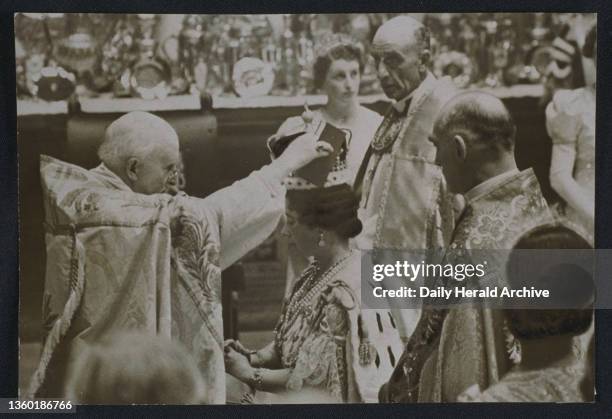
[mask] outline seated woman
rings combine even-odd
[[[592,308],[594,293],[592,274],[576,264],[556,263],[544,269],[535,282],[519,273],[521,269],[516,269],[521,256],[514,258],[511,254],[508,266],[508,282],[510,287],[515,288],[530,285],[549,290],[552,296],[558,295],[553,301],[538,303],[540,308],[511,308],[504,310],[508,328],[518,341],[520,349],[520,362],[497,383],[483,391],[473,386],[459,396],[458,401],[467,402],[576,402],[593,401],[587,398],[583,381],[592,367],[586,364],[593,361],[586,354],[593,314]],[[532,230],[519,240],[513,249],[591,249],[589,243],[574,231],[560,225],[545,225]]]
[[[556,94],[546,110],[546,126],[553,143],[550,172],[551,187],[560,195],[564,202],[560,209],[563,216],[577,228],[581,229],[592,243],[594,231],[594,226],[595,136],[596,85],[592,85],[574,90],[559,90]],[[585,57],[592,58],[596,63],[596,27],[593,27],[586,38],[583,53]]]
[[[348,240],[360,232],[362,227],[357,217],[358,200],[347,183],[346,148],[344,143],[337,156],[330,155],[332,170],[311,165],[287,179],[287,226],[303,254],[314,257],[311,263],[299,276],[283,306],[280,319],[275,329],[275,340],[259,351],[249,351],[237,342],[229,341],[226,345],[226,371],[257,390],[288,395],[293,400],[292,394],[304,392],[310,395],[308,401],[315,403],[342,402],[376,402],[378,388],[389,376],[403,349],[391,310],[369,309],[364,311],[361,302],[361,262],[359,253],[350,249]],[[322,174],[320,187],[306,179],[306,173]]]

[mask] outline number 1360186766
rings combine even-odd
[[[61,412],[63,413],[76,412],[76,408],[75,404],[67,400],[45,399],[28,400],[8,399],[4,398],[0,400],[0,413],[46,413]]]

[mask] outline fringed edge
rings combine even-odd
[[[34,398],[44,381],[49,363],[55,350],[70,327],[76,311],[80,305],[82,299],[84,287],[84,268],[83,263],[84,249],[77,237],[77,232],[75,226],[71,226],[73,242],[72,245],[70,273],[70,293],[61,315],[55,322],[45,341],[38,365],[33,375],[27,392],[25,396],[28,399]]]

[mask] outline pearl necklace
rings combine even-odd
[[[281,354],[284,364],[293,365],[297,356],[298,349],[311,331],[316,325],[312,324],[313,320],[313,311],[312,302],[337,275],[352,254],[351,250],[347,255],[336,262],[317,280],[316,275],[320,268],[316,261],[310,264],[296,284],[297,289],[289,299],[275,330],[276,338],[275,345],[279,354]],[[299,328],[293,326],[300,321]],[[284,348],[284,343],[289,343],[288,347]]]
[[[314,297],[318,295],[328,283],[332,279],[333,279],[343,266],[345,261],[351,256],[352,251],[348,251],[350,252],[333,264],[324,274],[320,276],[319,281],[315,280],[317,274],[319,270],[319,266],[316,260],[311,264],[315,269],[309,272],[304,280],[303,284],[300,288],[290,300],[287,310],[287,317],[291,318],[293,313],[300,311],[305,312],[311,310],[311,303]],[[309,270],[310,266],[305,272]]]

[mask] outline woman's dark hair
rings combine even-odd
[[[571,61],[569,65],[571,66],[571,72],[569,77],[565,82],[571,85],[564,87],[567,88],[574,89],[582,87],[586,85],[581,52],[577,42],[572,39],[567,39],[571,30],[570,25],[565,25],[561,31],[559,37],[572,46],[575,52],[570,57]],[[556,63],[561,67],[567,64],[561,62]]]
[[[526,261],[521,261],[520,252],[514,250],[535,249],[592,249],[591,245],[580,235],[567,227],[557,224],[548,224],[531,230],[521,237],[511,252],[507,266],[507,278],[509,287],[515,289],[525,286],[532,285],[538,288],[550,290],[552,296],[558,296],[554,299],[558,304],[564,296],[574,304],[578,302],[589,308],[563,309],[546,309],[544,303],[543,308],[525,309],[506,309],[505,314],[509,329],[518,339],[539,339],[552,336],[567,335],[579,335],[585,332],[591,325],[593,313],[592,306],[594,291],[592,274],[580,266],[563,261],[552,265],[542,270],[535,280],[531,277],[522,276],[517,266]]]
[[[360,73],[363,73],[364,63],[364,59],[362,49],[356,44],[341,44],[332,48],[326,53],[317,57],[313,66],[313,79],[315,88],[319,89],[323,86],[329,70],[333,61],[341,59],[349,61],[358,61]]]
[[[521,236],[512,249],[592,249],[592,247],[584,237],[574,230],[569,227],[559,223],[550,223],[541,225],[530,230]]]
[[[357,211],[359,203],[359,199],[347,183],[330,187],[307,190],[287,190],[288,207],[297,212],[299,217],[299,222],[313,228],[318,228],[334,232],[344,239],[349,239],[361,233],[362,225],[357,216]]]
[[[584,57],[590,58],[594,58],[596,52],[595,50],[597,34],[597,25],[595,24],[590,30],[586,36],[584,45],[582,51]]]

